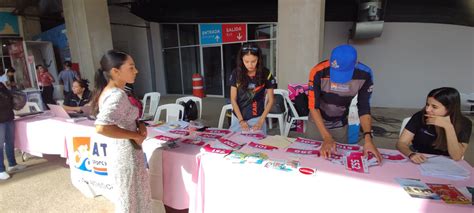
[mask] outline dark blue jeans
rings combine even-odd
[[[5,146],[5,154],[6,152],[8,162],[10,167],[17,165],[14,152],[14,142],[15,126],[14,121],[8,121],[10,122],[6,122],[0,123],[0,172],[4,172],[5,171],[4,158],[4,152],[3,150]]]

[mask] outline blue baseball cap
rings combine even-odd
[[[345,83],[351,80],[352,78],[356,63],[357,63],[357,52],[355,48],[350,45],[340,45],[332,50],[330,61],[330,78],[331,82],[340,83]]]

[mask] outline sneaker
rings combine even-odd
[[[6,180],[10,178],[10,175],[6,172],[1,172],[0,175],[0,180]]]
[[[18,164],[12,167],[8,167],[7,170],[9,172],[13,172],[21,170],[26,168],[27,167],[26,165]]]

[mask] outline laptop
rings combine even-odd
[[[75,118],[83,117],[87,117],[88,115],[89,114],[83,113],[78,113],[76,112],[72,113],[68,113],[62,106],[58,105],[47,104],[50,109],[51,112],[57,117],[68,119]],[[90,113],[90,109],[88,112]]]

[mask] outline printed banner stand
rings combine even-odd
[[[93,133],[94,134],[85,134],[89,136],[79,136],[71,135],[66,138],[71,178],[72,183],[81,193],[90,198],[101,195],[112,201],[115,201],[113,191],[115,186],[111,175],[108,170],[110,161],[107,155],[112,146],[116,144],[114,139]]]

